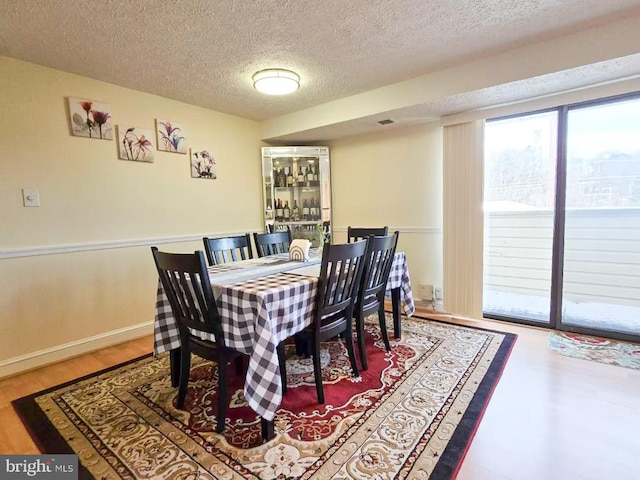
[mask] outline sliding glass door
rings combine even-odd
[[[585,329],[635,335],[640,335],[640,98],[569,108],[567,116],[566,179],[566,200],[564,237],[564,263],[561,326],[570,330]]]
[[[636,340],[640,339],[640,95],[562,107],[553,110],[488,121],[485,128],[484,217],[484,316],[573,331]]]
[[[485,127],[484,220],[484,273],[483,308],[485,316],[510,318],[545,324],[550,323],[550,300],[556,169],[557,150],[556,146],[558,114],[552,111],[488,122]]]

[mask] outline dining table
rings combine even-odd
[[[245,380],[244,395],[250,407],[261,417],[263,438],[267,440],[274,436],[273,419],[282,399],[282,385],[277,350],[277,345],[301,331],[312,323],[314,306],[321,263],[321,250],[312,250],[307,261],[291,261],[287,253],[217,265],[209,266],[208,271],[227,346],[250,356]],[[177,387],[179,378],[180,344],[179,331],[162,284],[158,282],[154,328],[154,355],[170,351],[171,379],[172,386]],[[400,319],[400,307],[403,302],[405,314],[411,316],[415,310],[405,252],[396,252],[387,285],[387,294],[391,297],[394,320],[394,336],[399,337],[401,332]]]

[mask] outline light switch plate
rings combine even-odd
[[[22,188],[23,198],[23,202],[25,207],[40,207],[39,191],[34,188]]]

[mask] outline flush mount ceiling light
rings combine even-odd
[[[271,95],[283,95],[291,93],[297,90],[300,85],[300,79],[299,75],[292,71],[281,69],[266,69],[253,74],[254,88],[260,92]]]

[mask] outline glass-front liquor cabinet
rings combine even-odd
[[[263,190],[265,226],[267,231],[278,231],[290,228],[294,238],[306,238],[312,242],[312,247],[318,247],[320,240],[319,230],[330,228],[331,214],[331,196],[329,148],[321,146],[286,146],[282,147],[262,147]]]

